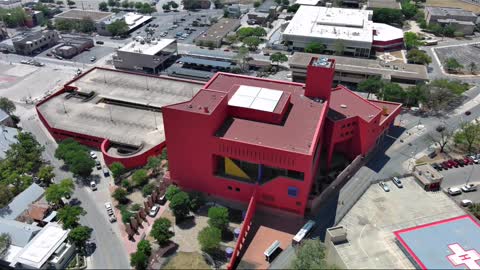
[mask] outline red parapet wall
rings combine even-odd
[[[133,156],[117,157],[112,156],[108,154],[108,150],[110,146],[110,141],[106,138],[102,143],[100,147],[102,153],[104,158],[105,164],[109,166],[115,162],[120,162],[125,168],[130,169],[144,166],[148,162],[148,158],[152,156],[156,156],[160,155],[167,143],[163,142],[158,145],[153,147],[147,151],[141,154]]]
[[[248,233],[250,230],[252,224],[252,220],[256,210],[256,197],[257,191],[256,193],[255,191],[250,200],[245,217],[243,223],[234,251],[231,258],[230,262],[227,267],[228,270],[231,270],[235,268],[236,261],[241,251],[244,247],[244,243]]]

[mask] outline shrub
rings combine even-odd
[[[124,179],[122,182],[122,187],[128,190],[132,189],[131,188],[131,184],[129,180],[128,179]]]
[[[141,206],[140,204],[136,203],[134,204],[132,204],[130,208],[131,210],[136,212],[140,210]]]
[[[152,194],[154,190],[155,187],[154,184],[150,183],[146,185],[142,188],[142,193],[143,197],[147,197],[147,196]]]
[[[118,201],[119,203],[124,204],[128,202],[128,198],[127,197],[128,193],[125,189],[121,188],[118,188],[113,192],[112,197]]]
[[[208,222],[210,226],[215,227],[223,231],[227,229],[229,224],[229,216],[228,209],[220,206],[221,207],[211,207],[208,211],[208,215],[209,219]]]
[[[167,188],[165,196],[167,200],[171,201],[174,195],[180,192],[181,192],[180,188],[178,188],[178,187],[174,185],[171,185]]]
[[[200,244],[202,251],[209,253],[215,252],[219,247],[220,246],[221,238],[221,230],[215,227],[208,226],[199,232],[198,236],[198,240]]]
[[[176,194],[175,194],[170,201],[170,202],[169,206],[173,213],[177,219],[181,220],[187,216],[189,214],[190,210],[190,203],[188,194],[184,192],[180,192]]]
[[[152,227],[150,234],[160,245],[165,245],[169,241],[172,236],[173,238],[173,233],[170,231],[171,223],[168,219],[164,218],[160,218],[156,220],[155,221]]]
[[[201,192],[193,192],[189,194],[190,202],[190,209],[192,212],[196,212],[199,209],[205,204],[206,200],[204,196]]]

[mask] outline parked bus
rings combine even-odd
[[[299,231],[294,237],[293,240],[293,244],[299,244],[308,234],[312,229],[314,227],[315,223],[313,220],[309,220]]]

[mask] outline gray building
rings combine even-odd
[[[469,35],[473,33],[475,28],[475,24],[477,21],[477,16],[472,12],[464,10],[460,8],[440,7],[435,7],[427,6],[425,9],[425,17],[427,24],[435,23],[439,24],[443,26],[454,26],[455,30],[463,33]]]
[[[62,35],[62,38],[63,44],[55,49],[55,54],[67,59],[71,58],[76,55],[87,49],[94,47],[94,44],[93,39],[87,37],[75,36],[68,36]]]
[[[152,74],[156,74],[163,69],[164,69],[167,62],[173,61],[177,54],[177,43],[175,39],[158,39],[160,40],[152,39],[148,39],[138,38],[132,42],[119,49],[113,57],[113,63],[115,68],[143,72]]]
[[[240,25],[240,20],[238,19],[223,18],[213,25],[203,34],[202,34],[195,39],[196,46],[205,46],[220,47],[222,43],[223,38],[227,37],[227,34],[236,30]]]
[[[26,55],[32,55],[40,52],[53,46],[58,43],[59,39],[58,33],[54,30],[42,30],[12,37],[13,46],[17,54]]]
[[[367,8],[370,9],[381,8],[400,9],[401,9],[401,3],[395,0],[368,0],[367,4]]]
[[[94,11],[90,10],[70,9],[56,15],[54,17],[55,20],[64,20],[68,21],[77,22],[85,19],[85,18],[89,19],[93,21],[95,25],[97,33],[102,34],[106,33],[106,28],[103,22],[114,16],[114,13],[110,12]]]
[[[414,85],[418,83],[428,81],[428,76],[426,67],[422,65],[397,63],[384,63],[377,60],[354,58],[339,56],[324,55],[296,52],[289,60],[289,65],[292,72],[292,80],[296,82],[305,82],[306,76],[306,69],[313,56],[318,58],[325,57],[336,59],[334,82],[341,84],[346,84],[355,85],[372,76],[379,76],[385,80],[398,83],[405,85]]]

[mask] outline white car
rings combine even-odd
[[[385,192],[389,192],[390,190],[389,186],[384,182],[382,181],[383,182],[379,182],[379,184]]]
[[[158,212],[160,208],[160,205],[156,204],[150,209],[149,214],[149,216],[154,217],[155,217]]]
[[[92,190],[93,191],[97,190],[96,182],[95,181],[91,181],[90,183],[90,187]]]
[[[454,187],[450,187],[452,188],[448,188],[448,194],[452,196],[458,195],[462,193],[461,190],[461,189]]]
[[[469,183],[471,184],[465,184],[465,185],[461,187],[461,190],[466,193],[468,192],[472,192],[477,190],[476,186],[477,185],[473,184]]]
[[[473,203],[471,200],[465,199],[461,201],[461,205],[465,207],[471,206]]]
[[[97,156],[95,152],[91,151],[90,152],[90,157],[93,159],[97,159]]]

